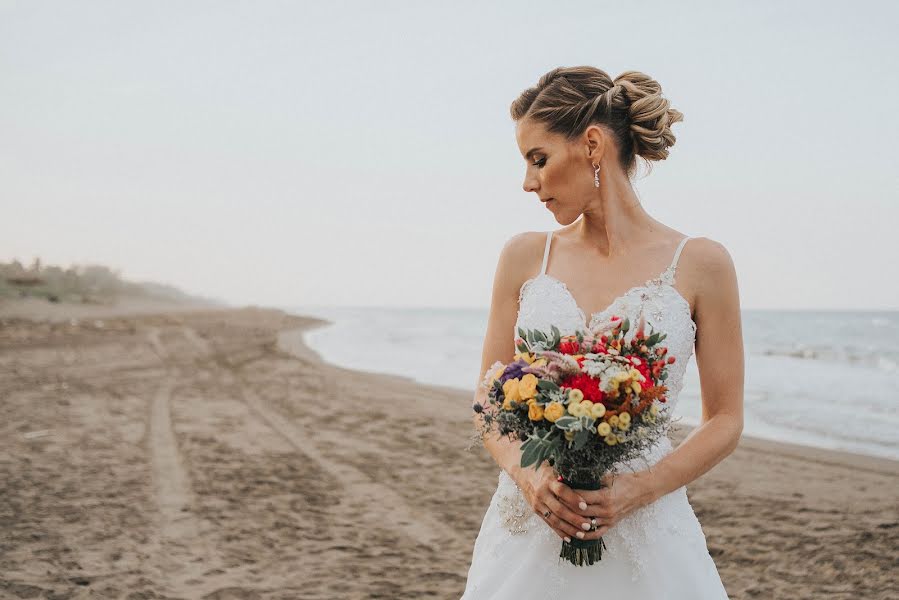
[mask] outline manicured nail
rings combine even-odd
[[[582,532],[577,532],[576,535],[577,537],[582,539],[583,538],[585,534]]]
[[[579,504],[580,509],[585,510],[587,509],[587,504],[583,501],[582,500]]]
[[[571,541],[570,537],[567,537],[567,536],[563,538],[566,543],[570,543]]]
[[[585,530],[588,531],[589,531],[591,527],[590,523],[582,523],[581,527]]]

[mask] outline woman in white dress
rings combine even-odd
[[[519,442],[492,435],[483,443],[500,468],[499,481],[476,540],[463,600],[491,600],[621,598],[629,600],[726,599],[727,595],[684,487],[733,452],[742,433],[744,364],[740,307],[735,267],[722,244],[705,237],[690,238],[652,218],[642,206],[631,182],[639,155],[647,160],[664,160],[675,141],[670,126],[684,118],[662,96],[659,84],[640,72],[628,71],[613,80],[602,70],[587,66],[553,69],[511,104],[518,146],[526,164],[523,190],[534,193],[563,227],[555,232],[526,232],[512,237],[501,251],[496,271],[478,384],[494,361],[512,362],[518,328],[547,330],[555,324],[563,335],[618,317],[635,321],[641,312],[654,329],[666,331],[669,353],[676,358],[669,371],[667,411],[673,411],[693,349],[701,381],[702,421],[675,450],[667,435],[641,458],[617,465],[600,491],[574,490],[562,484],[549,464],[521,469]],[[601,561],[589,566],[576,566],[558,557],[562,542],[575,536],[587,540],[602,537],[606,545]],[[479,387],[474,401],[484,402],[484,390]]]

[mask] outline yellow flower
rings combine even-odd
[[[526,404],[529,406],[530,406],[535,403],[536,403],[536,398],[529,398],[526,400]]]
[[[593,402],[589,400],[583,400],[580,404],[584,415],[589,415],[593,405]]]
[[[582,403],[578,402],[571,401],[568,405],[568,411],[570,415],[575,417],[579,417],[583,415],[582,408]]]
[[[597,435],[604,437],[608,436],[611,432],[611,426],[606,422],[601,422],[597,427]]]
[[[594,419],[598,419],[603,417],[606,411],[606,409],[604,405],[600,403],[596,403],[591,407],[590,416],[594,418]]]
[[[615,446],[618,442],[618,440],[616,436],[612,434],[608,434],[604,439],[605,443],[610,446]]]
[[[618,426],[619,422],[619,417],[616,415],[612,415],[608,420],[609,425],[614,428]]]
[[[623,443],[627,440],[626,436],[622,433],[617,433],[616,436],[618,443]]]
[[[527,352],[520,352],[515,355],[515,360],[519,360],[519,359],[523,360],[529,364],[533,363],[535,359],[535,355],[531,353]]]
[[[626,426],[630,424],[631,420],[631,416],[628,412],[623,412],[618,415],[619,424]],[[622,428],[626,430],[626,427]]]
[[[528,415],[530,420],[535,421],[540,421],[544,419],[544,411],[543,407],[536,403],[536,400],[531,404],[529,400],[529,408]]]
[[[503,385],[503,391],[506,400],[512,400],[517,401],[521,400],[519,389],[520,382],[518,378],[513,378],[506,381]]]
[[[582,391],[575,388],[569,389],[568,396],[572,402],[578,402],[582,401],[584,397]]]
[[[650,413],[653,417],[657,416],[659,412],[659,408],[657,404],[653,404],[650,408]]]
[[[503,409],[509,411],[514,410],[515,406],[514,408],[512,405],[513,400],[509,397],[507,396],[504,400],[502,405]]]
[[[505,369],[505,365],[501,364],[491,372],[490,377],[490,386],[492,387],[493,385],[498,379],[502,374]]]
[[[554,401],[545,407],[544,412],[544,416],[548,421],[553,422],[562,417],[565,413],[565,409],[563,405],[558,402]]]
[[[640,383],[636,381],[632,381],[634,382],[631,382],[631,388],[634,393],[635,394],[639,395],[642,391],[642,387]]]
[[[618,427],[621,431],[626,431],[628,430],[630,426],[630,422],[626,422],[620,421],[619,420]]]
[[[526,399],[535,397],[537,388],[538,379],[534,374],[528,373],[523,376],[519,384],[519,394],[521,398]]]
[[[532,368],[533,367],[546,366],[548,361],[544,358],[540,358],[531,363]]]

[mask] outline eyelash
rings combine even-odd
[[[542,167],[545,165],[546,161],[546,159],[545,158],[538,161],[531,163],[535,166]]]

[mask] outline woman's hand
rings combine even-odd
[[[527,502],[538,515],[563,539],[568,542],[575,536],[581,539],[590,539],[595,532],[586,531],[590,526],[589,517],[585,518],[576,511],[580,508],[587,509],[588,503],[581,495],[559,481],[556,473],[546,462],[537,469],[529,467],[521,471],[523,481],[517,482]]]
[[[648,479],[649,472],[644,471],[635,473],[609,474],[601,478],[603,487],[599,490],[585,490],[577,489],[571,490],[586,501],[586,508],[579,507],[578,513],[587,521],[595,518],[598,526],[598,530],[587,532],[583,539],[597,539],[631,512],[654,501],[654,495]]]

